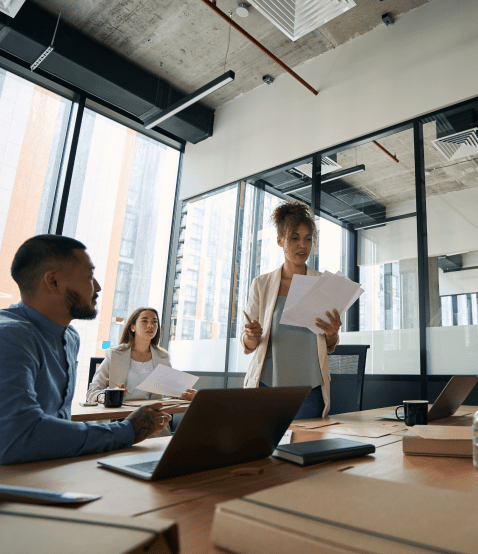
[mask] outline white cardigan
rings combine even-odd
[[[128,372],[130,368],[131,358],[131,348],[125,349],[118,347],[112,347],[105,351],[105,358],[99,367],[94,376],[87,392],[87,401],[94,401],[99,393],[108,388],[115,388],[108,381],[109,378],[118,384],[126,383]],[[171,366],[170,360],[168,352],[162,349],[151,347],[153,366],[155,367],[159,364]],[[152,394],[151,398],[156,399],[161,399],[163,395]]]
[[[254,355],[247,372],[244,383],[244,388],[251,388],[258,387],[267,350],[273,314],[280,286],[282,266],[268,274],[261,275],[253,280],[247,305],[246,312],[252,320],[257,320],[263,328],[263,335],[255,351],[247,348],[243,342],[244,336],[244,331],[240,337],[245,353],[249,354],[254,351]],[[317,334],[318,356],[322,379],[321,389],[325,406],[322,417],[326,416],[330,409],[330,376],[327,353],[332,353],[339,341],[327,349],[325,334]],[[321,275],[321,273],[312,269],[307,266],[307,275]]]

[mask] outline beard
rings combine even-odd
[[[72,319],[91,320],[95,318],[97,314],[97,308],[89,304],[76,292],[70,289],[66,289],[66,305],[69,311],[69,313]]]

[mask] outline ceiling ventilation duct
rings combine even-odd
[[[478,155],[478,128],[468,129],[468,130],[443,137],[432,141],[432,143],[439,152],[449,161],[457,160],[465,157]]]
[[[324,175],[330,172],[334,171],[343,168],[329,157],[323,157],[321,160],[321,174]],[[312,164],[310,161],[309,163],[303,164],[295,167],[294,169],[298,170],[303,174],[312,179]]]
[[[283,32],[287,36],[294,41],[357,5],[353,0],[248,0],[252,5]]]
[[[4,13],[12,18],[15,17],[19,10],[22,6],[26,0],[0,0],[0,12]]]

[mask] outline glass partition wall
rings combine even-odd
[[[478,102],[464,107],[447,110],[425,120],[423,124],[428,240],[429,299],[430,309],[427,337],[428,371],[431,375],[458,373],[477,373],[478,331],[477,295],[478,291],[478,228],[476,215],[478,204]]]
[[[214,303],[221,289],[220,306],[222,317],[228,319],[221,345],[206,365],[190,352],[187,358],[180,354],[180,341],[203,341],[197,353],[210,344],[215,322],[204,320],[198,307],[190,308],[189,324],[181,320],[181,309],[185,310],[188,292],[186,278],[175,278],[170,348],[187,371],[214,371],[222,375],[222,386],[240,386],[250,360],[243,352],[239,337],[244,325],[244,311],[253,278],[281,266],[282,256],[270,218],[272,210],[281,201],[298,200],[314,207],[319,234],[317,249],[308,260],[309,265],[321,271],[341,272],[361,284],[365,292],[343,317],[341,344],[370,344],[365,373],[385,379],[394,375],[421,381],[422,396],[426,396],[427,376],[476,372],[474,364],[478,343],[478,240],[474,214],[478,203],[478,101],[434,114],[279,167],[203,196],[200,201],[207,204],[213,196],[229,194],[232,199],[224,205],[215,241],[233,237],[223,262],[231,264],[227,277],[216,267]],[[184,268],[184,241],[188,232],[182,223],[176,267]],[[203,232],[196,240],[203,255],[211,236]],[[184,200],[182,221],[197,201]]]
[[[346,344],[366,344],[371,346],[367,356],[366,372],[370,374],[420,374],[419,335],[417,233],[413,129],[407,129],[373,141],[336,153],[336,160],[342,169],[343,176],[322,186],[321,195],[321,207],[346,225],[351,236],[348,243],[356,242],[356,256],[357,280],[365,290],[354,310],[349,310],[348,318],[354,317],[355,321],[347,321],[341,333],[341,343]],[[319,256],[324,251],[327,239],[324,235]]]

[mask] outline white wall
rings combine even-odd
[[[272,85],[263,85],[216,110],[214,133],[212,137],[196,145],[188,144],[185,153],[180,195],[184,199],[322,149],[327,148],[478,95],[478,80],[476,74],[476,61],[478,57],[478,0],[433,0],[427,4],[398,18],[393,26],[380,25],[374,30],[296,68],[298,73],[315,88],[319,89],[319,95],[315,96],[287,74],[278,77]]]

